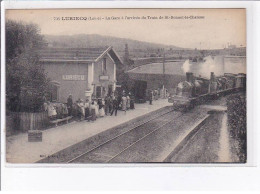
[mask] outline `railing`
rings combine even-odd
[[[34,130],[47,128],[49,124],[49,121],[47,112],[32,113],[22,112],[9,112],[7,116],[6,123],[6,127],[7,133],[9,133],[13,131],[19,131],[24,132],[30,130]]]

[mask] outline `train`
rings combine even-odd
[[[240,91],[246,89],[246,74],[242,73],[236,74],[229,73],[225,73],[221,76],[215,76],[214,72],[211,72],[210,79],[204,78],[200,76],[199,77],[195,77],[192,72],[186,72],[186,81],[178,83],[176,89],[175,87],[175,92],[168,97],[168,102],[173,104],[174,108],[181,108],[188,109],[192,108],[197,104],[201,102],[216,98],[222,95],[228,94],[234,92]]]

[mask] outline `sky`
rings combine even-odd
[[[228,44],[234,44],[238,46],[242,45],[246,46],[246,9],[50,9],[48,10],[6,10],[6,19],[8,19],[30,23],[35,23],[39,25],[42,34],[55,35],[93,34],[97,34],[123,38],[128,38],[136,40],[169,45],[173,45],[184,48],[213,49],[222,48]],[[65,17],[80,17],[84,20],[64,20]],[[101,20],[89,20],[89,17],[96,18],[101,18]],[[129,19],[129,17],[138,17],[141,19]],[[149,17],[157,17],[154,19],[149,19]],[[170,18],[174,19],[167,19],[166,16]],[[110,19],[113,17],[118,19]],[[199,16],[199,18],[193,18]]]

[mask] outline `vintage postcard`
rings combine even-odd
[[[12,164],[30,164],[34,163],[47,164],[68,164],[133,163],[152,164],[156,163],[167,164],[244,164],[248,162],[247,151],[247,71],[246,9],[207,9],[97,9],[5,9],[6,73],[6,123],[5,127],[6,149],[6,162]]]

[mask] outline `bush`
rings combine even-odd
[[[231,136],[238,142],[239,146],[238,151],[238,155],[241,162],[246,162],[246,148],[247,150],[246,141],[246,132],[247,128],[246,113],[246,99],[245,95],[241,94],[236,94],[229,96],[227,99],[227,108],[229,131]]]

